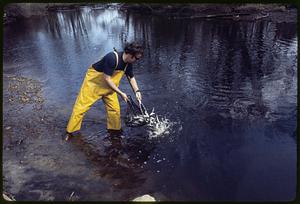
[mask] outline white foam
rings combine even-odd
[[[150,114],[145,110],[144,113],[144,115],[136,115],[131,117],[129,121],[129,122],[136,123],[140,123],[144,121],[146,122],[146,127],[149,138],[156,138],[164,136],[169,135],[173,125],[175,124],[175,122],[171,122],[168,118],[164,117],[160,117],[156,114],[154,112],[154,108],[153,108]]]
[[[147,122],[146,127],[147,127],[147,131],[149,135],[149,138],[155,138],[167,135],[169,134],[172,127],[174,123],[165,117],[163,119],[163,117],[159,119],[158,115],[154,114],[154,108],[150,114],[148,114],[146,110],[144,116]]]

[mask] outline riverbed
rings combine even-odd
[[[297,118],[297,20],[294,13],[287,12],[284,19],[266,18],[253,20],[231,19],[175,18],[169,16],[122,12],[114,7],[105,9],[86,6],[75,10],[54,11],[43,17],[36,16],[11,23],[4,27],[3,59],[3,190],[17,200],[64,201],[126,201],[147,193],[161,201],[289,201],[294,199],[296,194],[297,146],[296,136]],[[150,139],[144,127],[126,127],[123,122],[124,135],[113,139],[107,135],[105,109],[101,100],[95,104],[84,117],[81,135],[67,142],[63,140],[66,125],[78,92],[88,67],[114,48],[121,50],[124,42],[136,39],[145,45],[145,56],[133,67],[143,98],[143,103],[150,111],[153,107],[160,117],[166,117],[175,124],[167,135]],[[126,93],[133,95],[127,82],[124,78],[119,88]],[[126,105],[120,98],[122,117],[124,123]]]

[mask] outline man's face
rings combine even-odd
[[[142,56],[143,55],[139,53],[135,55],[131,55],[130,62],[131,63],[135,62],[141,58]]]

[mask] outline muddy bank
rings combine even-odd
[[[42,104],[44,100],[41,94],[41,85],[39,82],[32,79],[28,79],[24,77],[19,77],[12,75],[6,75],[7,79],[11,82],[8,85],[8,92],[6,97],[8,98],[9,103],[14,104],[19,104],[23,105],[28,104],[33,104],[34,108],[37,109],[41,109],[41,104]]]
[[[78,181],[78,174],[80,178],[80,171],[69,170],[67,167],[79,160],[73,158],[68,155],[72,152],[72,148],[64,143],[62,138],[64,122],[60,115],[56,114],[54,109],[50,107],[45,107],[45,99],[43,95],[43,83],[36,80],[21,76],[4,74],[3,79],[3,101],[4,105],[3,114],[4,121],[3,128],[3,189],[6,194],[17,200],[44,200],[48,201],[55,200],[73,200],[79,199],[83,196],[78,195],[79,187],[75,193],[72,182]],[[75,195],[70,198],[70,194],[74,191]],[[81,166],[85,165],[83,160]],[[64,186],[60,181],[64,181]],[[82,157],[77,154],[78,158]]]
[[[54,170],[55,163],[61,159],[55,159],[45,156],[52,152],[46,141],[44,144],[42,140],[53,134],[55,135],[55,126],[50,124],[53,118],[47,117],[51,115],[44,107],[44,98],[42,94],[42,83],[36,80],[20,76],[3,74],[3,100],[4,106],[3,115],[4,119],[3,130],[3,183],[4,192],[6,192],[17,200],[19,200],[23,187],[31,178],[29,171],[31,171],[36,167],[42,170]],[[45,200],[51,200],[51,196],[49,193],[49,198],[45,197]],[[39,151],[44,152],[41,154],[36,152]],[[39,194],[37,191],[36,196]]]

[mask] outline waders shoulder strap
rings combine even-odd
[[[114,51],[114,53],[116,57],[116,65],[114,69],[116,69],[118,65],[118,59],[119,61],[118,56],[118,55],[116,51]]]
[[[116,57],[116,64],[115,69],[116,69],[118,65],[118,61],[119,59],[118,54],[115,48],[114,47],[114,51],[113,51]],[[124,69],[124,71],[125,73],[128,65],[128,64],[129,63],[127,63]]]

